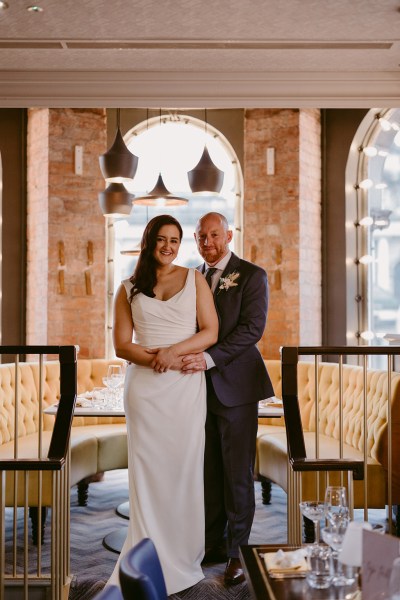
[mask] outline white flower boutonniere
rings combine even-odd
[[[236,281],[239,277],[240,275],[241,274],[235,271],[225,276],[227,277],[221,277],[219,282],[219,286],[218,293],[222,290],[228,291],[230,288],[238,286],[238,282],[237,284]]]

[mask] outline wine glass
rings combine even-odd
[[[319,528],[321,518],[325,515],[325,503],[318,501],[301,501],[299,505],[301,512],[304,516],[313,521],[314,525],[314,545],[318,545],[319,541]]]
[[[329,486],[326,488],[325,499],[325,515],[330,524],[334,526],[336,521],[341,521],[343,518],[348,519],[349,511],[347,501],[347,492],[345,486]]]
[[[332,583],[336,586],[348,585],[354,582],[354,577],[346,577],[343,568],[344,567],[340,561],[340,554],[342,547],[344,538],[349,522],[348,516],[344,515],[336,518],[335,523],[328,526],[322,529],[322,538],[324,542],[330,546],[332,550],[331,561],[333,578]]]

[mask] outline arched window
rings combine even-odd
[[[174,206],[146,206],[133,203],[133,209],[128,218],[108,219],[107,252],[107,300],[107,357],[114,354],[111,337],[113,296],[120,282],[132,274],[136,263],[139,244],[146,223],[154,216],[167,213],[173,215],[181,223],[184,234],[177,262],[183,266],[194,267],[201,263],[193,236],[196,223],[199,217],[209,211],[216,211],[225,215],[234,233],[233,241],[231,247],[238,255],[242,255],[242,213],[243,179],[239,162],[235,152],[228,140],[216,129],[203,121],[187,115],[165,115],[146,120],[135,127],[124,136],[125,144],[139,159],[137,173],[131,183],[124,185],[137,197],[147,194],[154,186],[160,173],[167,188],[172,192],[189,200],[186,205]],[[215,165],[224,172],[224,183],[219,195],[195,195],[191,193],[187,176],[187,172],[195,167],[203,152],[205,144]]]
[[[347,278],[348,300],[348,344],[367,343],[373,345],[381,345],[387,342],[388,336],[400,338],[400,298],[399,294],[400,258],[400,109],[371,110],[361,124],[355,138],[350,154],[346,172],[347,188]]]

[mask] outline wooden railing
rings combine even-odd
[[[35,589],[34,596],[58,600],[68,597],[68,588],[70,579],[69,532],[70,502],[69,467],[70,456],[69,447],[70,433],[76,399],[77,373],[76,346],[0,346],[0,354],[15,355],[14,416],[14,450],[12,458],[0,459],[0,598],[7,598],[7,592],[14,598],[30,599]],[[21,392],[20,357],[38,355],[39,373],[37,395],[39,408],[35,456],[20,456],[19,413],[21,409]],[[49,355],[57,357],[60,365],[60,393],[59,406],[52,432],[47,456],[43,458],[43,425],[44,357]],[[48,508],[51,512],[50,553],[49,565],[44,566],[42,560],[43,522]],[[37,517],[36,545],[32,548],[29,539],[28,517],[33,511]],[[12,488],[12,506],[6,506],[6,481],[9,495]],[[43,502],[45,496],[51,500]]]
[[[338,358],[339,381],[338,388],[339,399],[338,414],[339,426],[338,459],[342,459],[344,455],[343,414],[343,368],[346,357],[357,356],[363,373],[363,388],[362,392],[363,418],[361,425],[363,433],[363,449],[364,475],[363,480],[364,520],[368,520],[368,448],[367,444],[368,438],[367,405],[368,399],[367,378],[369,357],[378,355],[386,357],[387,383],[387,463],[387,497],[388,529],[392,531],[393,508],[392,503],[392,477],[393,473],[392,424],[391,388],[393,371],[393,357],[400,353],[400,347],[372,347],[368,346],[346,347],[329,347],[318,346],[314,347],[281,347],[282,377],[282,394],[284,406],[292,401],[298,401],[297,365],[300,357],[313,356],[315,379],[314,383],[315,393],[315,456],[318,460],[320,453],[320,442],[319,403],[320,397],[318,373],[318,367],[321,357],[334,356]],[[301,543],[301,519],[298,503],[301,498],[301,474],[294,472],[289,459],[288,464],[288,540],[292,543]],[[320,490],[319,477],[316,472],[316,484],[318,499],[323,499],[324,490]],[[324,483],[329,483],[327,478]]]

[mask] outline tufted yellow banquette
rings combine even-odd
[[[74,417],[71,433],[71,454],[70,485],[81,484],[80,504],[85,504],[87,491],[87,482],[98,474],[111,469],[127,468],[127,443],[125,421],[124,417]],[[17,454],[18,458],[38,458],[38,439],[39,419],[42,418],[43,428],[41,457],[46,457],[54,421],[54,416],[43,414],[40,418],[38,396],[39,382],[39,363],[19,363],[19,398]],[[15,447],[14,428],[15,364],[1,364],[0,369],[0,459],[10,458],[14,457]],[[107,368],[110,363],[120,363],[116,360],[108,361],[104,359],[82,359],[77,362],[77,388],[78,394],[102,385],[102,378],[107,372]],[[43,364],[43,408],[56,403],[59,397],[59,363],[50,361]],[[37,500],[37,479],[33,473],[29,480],[29,505],[35,507]],[[6,487],[6,506],[12,505],[14,500],[13,474],[8,472]],[[49,505],[51,494],[47,486],[43,485],[43,506]],[[22,481],[18,488],[18,502],[22,503],[23,486]]]
[[[367,370],[367,502],[368,508],[380,508],[388,504],[388,427],[387,414],[388,400],[387,371]],[[324,458],[339,458],[340,423],[339,414],[339,364],[321,362],[318,366],[319,404],[319,457]],[[356,366],[344,365],[342,378],[343,400],[343,457],[363,461],[364,455],[363,368]],[[283,419],[260,419],[258,431],[256,473],[260,479],[275,482],[287,492],[287,450],[285,429]],[[315,457],[316,438],[315,429],[315,370],[313,362],[299,361],[298,366],[298,392],[307,456],[311,458]],[[392,439],[392,504],[400,504],[400,464],[398,459],[400,444],[400,374],[394,371],[391,375]],[[266,364],[273,383],[276,397],[281,397],[281,365],[279,360],[266,360]],[[302,473],[302,494],[304,499],[315,499],[317,494],[315,474],[311,473]],[[354,507],[364,507],[364,481],[354,481]],[[330,483],[335,483],[339,474],[330,474]],[[320,489],[324,489],[324,480],[321,474]]]

